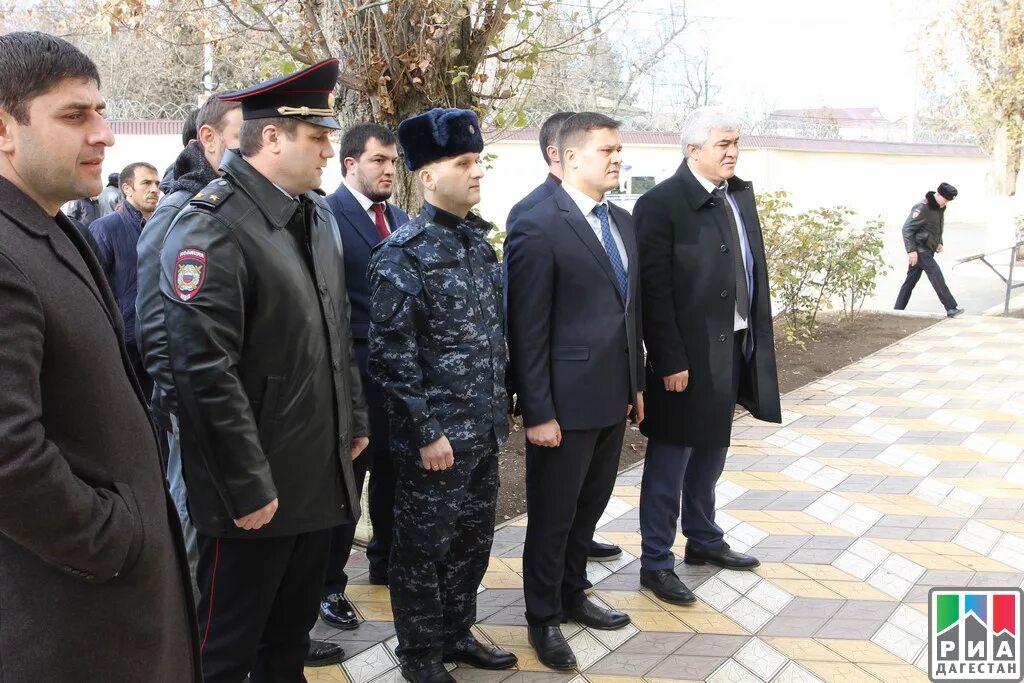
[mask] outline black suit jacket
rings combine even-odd
[[[579,430],[607,427],[625,418],[626,404],[635,404],[636,393],[644,388],[641,338],[639,261],[631,216],[625,210],[610,204],[610,213],[621,235],[628,259],[628,300],[623,302],[608,257],[595,233],[567,192],[560,187],[548,198],[523,214],[509,230],[506,242],[508,321],[510,354],[525,425],[532,426],[557,418],[562,429]]]
[[[369,288],[367,278],[367,268],[372,248],[382,241],[374,223],[343,182],[332,194],[326,196],[326,200],[336,219],[344,249],[346,284],[351,307],[351,328],[353,339],[365,341],[368,337],[370,319],[369,310]],[[410,220],[404,211],[391,203],[387,203],[385,213],[392,233]],[[365,356],[361,361],[361,371],[366,374]]]
[[[648,355],[645,418],[640,430],[648,437],[688,446],[720,447],[729,445],[733,412],[737,401],[760,419],[777,422],[781,420],[770,298],[763,240],[751,184],[735,177],[728,182],[729,192],[741,212],[754,264],[751,324],[755,338],[755,351],[737,395],[733,375],[735,288],[735,275],[730,222],[684,162],[674,175],[640,197],[634,210],[638,236],[643,292],[644,340]],[[690,382],[684,392],[665,392],[663,377],[688,369]]]
[[[514,224],[522,214],[553,194],[560,188],[560,181],[549,173],[543,182],[522,199],[513,206],[508,215],[506,222],[506,230],[511,229]]]

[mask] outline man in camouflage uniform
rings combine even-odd
[[[370,261],[371,318],[369,371],[387,397],[397,483],[394,532],[389,581],[403,677],[415,683],[451,683],[441,660],[464,662],[487,669],[509,668],[517,662],[515,655],[478,642],[469,631],[476,617],[476,592],[487,566],[492,540],[498,481],[498,445],[508,436],[508,400],[505,385],[506,354],[500,266],[486,237],[491,225],[468,212],[479,200],[481,136],[476,115],[467,110],[435,109],[401,123],[398,133],[408,167],[416,173],[426,199],[421,213],[376,248]]]

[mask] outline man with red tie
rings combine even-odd
[[[388,565],[392,536],[395,475],[388,447],[388,419],[380,389],[367,375],[369,312],[369,290],[366,274],[372,248],[409,220],[405,211],[387,201],[391,197],[398,156],[395,135],[378,124],[363,123],[346,130],[339,147],[344,181],[326,199],[337,220],[344,251],[346,281],[351,307],[351,333],[370,414],[371,444],[353,464],[358,489],[361,494],[366,473],[370,471],[369,512],[374,534],[367,548],[370,584],[387,585]],[[358,628],[358,618],[345,596],[348,578],[344,570],[352,547],[355,524],[346,524],[334,528],[320,615],[324,621],[345,630]]]

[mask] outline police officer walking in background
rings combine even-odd
[[[351,462],[367,446],[369,425],[348,324],[349,312],[341,244],[330,208],[318,193],[323,166],[334,153],[327,135],[338,127],[329,100],[338,78],[338,61],[332,58],[299,72],[220,98],[241,102],[243,117],[238,154],[227,151],[220,165],[224,175],[195,195],[170,228],[161,251],[161,288],[168,334],[168,351],[178,402],[180,441],[191,516],[198,535],[199,632],[206,683],[300,681],[309,646],[308,634],[317,617],[333,526],[354,520],[360,512]],[[311,655],[319,663],[341,660],[341,647],[333,644]]]
[[[908,257],[908,271],[894,306],[895,310],[904,310],[908,304],[912,293],[923,272],[927,275],[948,316],[952,318],[963,313],[945,282],[944,277],[934,255],[943,251],[944,216],[947,204],[958,195],[957,188],[943,181],[935,191],[928,191],[923,199],[914,206],[903,227],[902,234]]]
[[[506,354],[500,265],[486,237],[491,225],[469,212],[480,201],[482,135],[474,112],[456,109],[435,109],[401,123],[398,134],[408,168],[415,172],[425,198],[422,212],[375,249],[370,262],[370,374],[381,386],[389,403],[391,449],[397,473],[395,520],[389,584],[398,642],[396,650],[404,678],[415,683],[449,683],[454,680],[443,667],[442,660],[465,662],[482,669],[504,669],[516,664],[516,655],[476,641],[470,630],[476,618],[476,595],[487,566],[492,542],[498,482],[498,445],[508,436],[508,400],[505,385]]]

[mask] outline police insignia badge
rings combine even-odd
[[[192,248],[187,248],[179,251],[175,265],[174,282],[175,292],[182,301],[188,301],[198,294],[204,284],[207,258],[206,252]]]
[[[916,206],[912,213],[912,218],[917,218],[921,213],[921,208]]]

